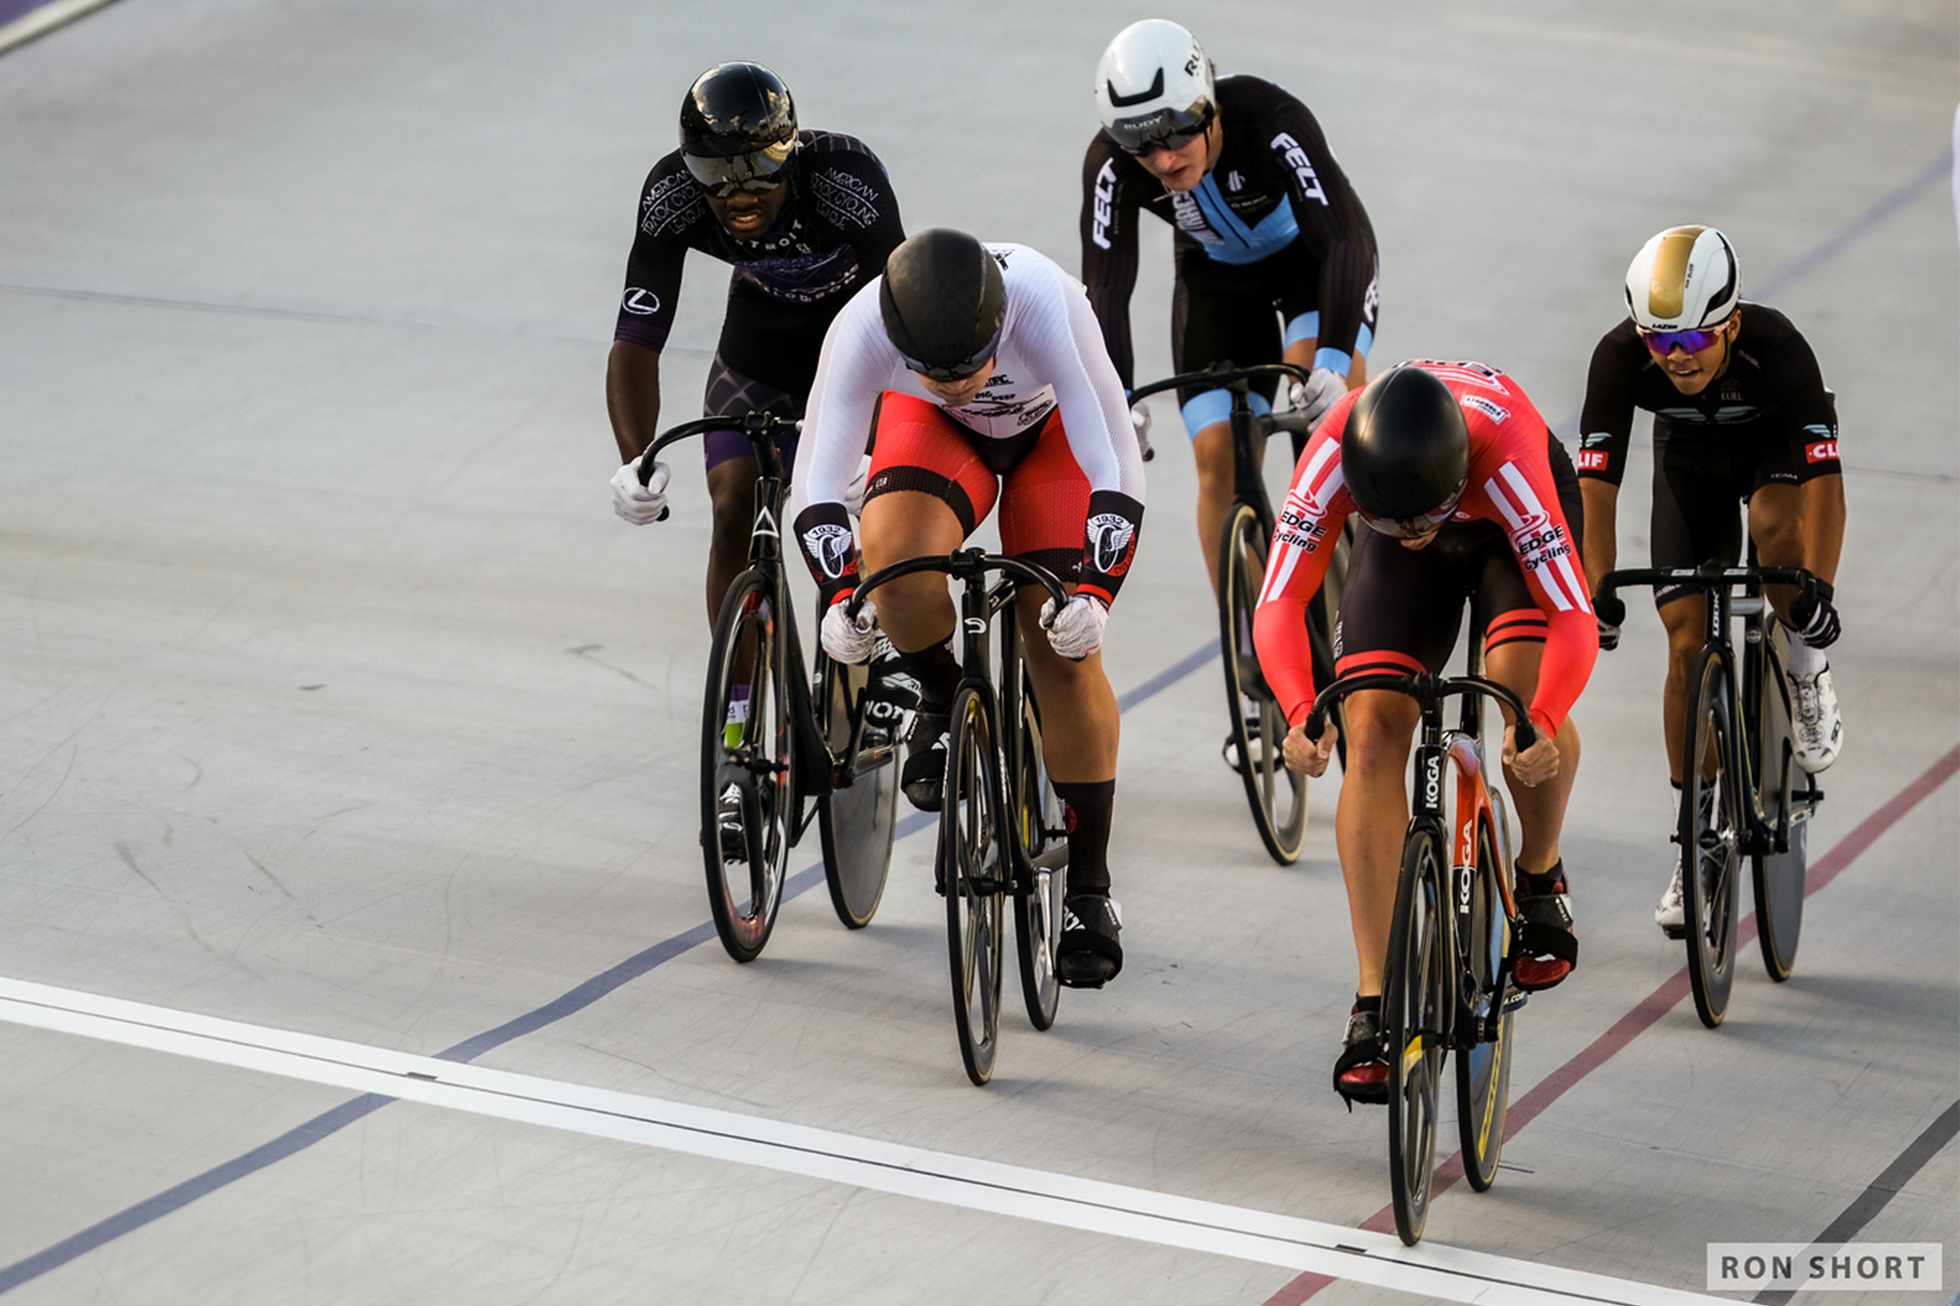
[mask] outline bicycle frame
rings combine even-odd
[[[1262,474],[1263,459],[1255,456],[1253,444],[1256,425],[1265,425],[1264,435],[1277,430],[1302,430],[1297,423],[1289,423],[1289,415],[1255,415],[1250,404],[1251,382],[1266,377],[1287,377],[1306,383],[1309,372],[1292,364],[1276,363],[1237,367],[1226,359],[1203,371],[1176,375],[1135,389],[1131,397],[1132,405],[1156,393],[1197,385],[1229,391],[1233,396],[1229,422],[1232,441],[1235,503],[1252,505],[1268,537],[1273,531],[1275,519]]]

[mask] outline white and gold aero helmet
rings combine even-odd
[[[1672,332],[1710,327],[1727,319],[1739,303],[1740,272],[1731,244],[1722,232],[1709,226],[1678,226],[1659,233],[1647,242],[1633,260],[1626,276],[1625,295],[1634,323],[1642,332]]]

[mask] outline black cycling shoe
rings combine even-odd
[[[1357,1009],[1350,1012],[1344,1038],[1344,1046],[1333,1071],[1333,1086],[1352,1112],[1352,1103],[1385,1104],[1389,1101],[1387,1050],[1378,1011]]]
[[[939,811],[942,805],[944,780],[949,746],[950,713],[945,711],[933,712],[922,709],[915,714],[907,745],[907,757],[901,776],[901,788],[915,808],[929,812]]]
[[[1518,988],[1527,992],[1544,991],[1562,982],[1576,967],[1579,949],[1562,861],[1541,876],[1518,875],[1517,910],[1521,924],[1515,945],[1515,959],[1512,974]],[[1552,880],[1548,889],[1533,893],[1529,879]]]
[[[731,781],[718,797],[716,821],[722,860],[726,863],[739,863],[748,861],[746,832],[741,787]]]
[[[1120,939],[1121,923],[1120,906],[1104,894],[1078,894],[1065,898],[1061,934],[1056,955],[1056,973],[1061,984],[1074,988],[1099,988],[1119,974],[1124,960]]]
[[[869,668],[869,676],[862,699],[863,731],[861,747],[878,747],[901,737],[901,728],[908,714],[917,709],[920,697],[918,681],[904,669],[902,662],[887,640],[881,637]]]

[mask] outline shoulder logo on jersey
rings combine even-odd
[[[1129,518],[1117,513],[1101,513],[1088,518],[1086,532],[1093,569],[1102,575],[1113,578],[1124,576],[1132,561],[1136,527]]]
[[[1290,134],[1281,131],[1270,143],[1273,149],[1280,152],[1284,163],[1292,168],[1301,185],[1306,198],[1317,200],[1324,206],[1329,206],[1330,202],[1306,152]]]
[[[802,535],[805,551],[817,561],[827,579],[835,581],[856,572],[856,558],[852,534],[848,527],[828,522],[811,527]]]
[[[811,189],[820,216],[839,228],[869,229],[876,223],[881,193],[861,178],[840,169],[828,169],[811,176]]]
[[[1806,444],[1806,456],[1809,463],[1836,461],[1839,457],[1839,448],[1837,439],[1830,439]]]
[[[1478,396],[1464,396],[1461,402],[1463,406],[1478,411],[1498,423],[1508,420],[1511,414],[1508,410],[1493,402]]]
[[[1576,469],[1581,471],[1594,470],[1604,470],[1608,465],[1608,453],[1603,450],[1586,450],[1582,449],[1576,461]]]
[[[641,230],[647,235],[658,236],[682,230],[702,219],[707,213],[704,192],[687,171],[683,170],[653,182],[644,197]]]
[[[660,308],[660,300],[653,292],[637,287],[629,287],[622,298],[622,308],[624,312],[639,316],[647,316],[657,313]]]
[[[1428,359],[1415,359],[1409,365],[1422,367],[1446,382],[1454,381],[1492,391],[1507,396],[1509,392],[1503,383],[1503,374],[1485,365],[1469,361],[1448,361]]]
[[[1581,449],[1590,449],[1608,445],[1612,442],[1613,437],[1611,432],[1594,432],[1585,434],[1581,438],[1580,443]]]
[[[1107,250],[1112,247],[1109,234],[1114,222],[1113,204],[1116,181],[1114,158],[1105,161],[1098,173],[1095,184],[1091,238],[1098,247]]]

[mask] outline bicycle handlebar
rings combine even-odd
[[[1238,383],[1269,376],[1288,376],[1305,384],[1309,378],[1308,370],[1289,363],[1270,363],[1239,367],[1226,360],[1201,371],[1180,374],[1133,389],[1130,398],[1131,406],[1150,395],[1185,386],[1208,384],[1214,387],[1228,387]]]
[[[925,555],[903,560],[880,569],[859,583],[848,601],[847,615],[855,619],[869,593],[893,579],[923,571],[939,571],[957,579],[971,580],[983,577],[988,571],[997,571],[1022,583],[1038,584],[1045,588],[1059,609],[1068,602],[1068,596],[1059,579],[1045,567],[1014,557],[987,554],[983,549],[974,548],[943,555]]]
[[[1318,694],[1303,727],[1308,740],[1318,740],[1323,733],[1328,715],[1335,703],[1357,692],[1379,689],[1403,693],[1423,705],[1438,704],[1445,698],[1480,693],[1497,699],[1513,711],[1515,718],[1516,746],[1521,753],[1537,742],[1538,735],[1523,701],[1508,687],[1482,677],[1469,676],[1449,678],[1377,672],[1347,675],[1336,679]]]
[[[1599,593],[1607,596],[1623,586],[1674,585],[1702,589],[1759,581],[1764,584],[1785,584],[1799,586],[1805,594],[1814,594],[1818,578],[1804,568],[1766,568],[1750,566],[1723,566],[1704,564],[1694,568],[1647,568],[1616,570],[1601,578]]]
[[[761,411],[753,411],[742,414],[702,417],[676,426],[660,434],[639,459],[637,475],[643,487],[647,484],[654,470],[655,456],[669,446],[684,438],[712,430],[732,430],[744,436],[759,448],[766,441],[772,441],[780,428],[800,430],[802,422]]]

